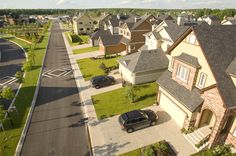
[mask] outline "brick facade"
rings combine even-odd
[[[236,146],[236,137],[234,136],[230,133],[229,133],[226,139],[226,144],[232,144],[235,148]]]

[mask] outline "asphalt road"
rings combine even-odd
[[[69,68],[70,68],[70,64],[66,49],[62,35],[62,31],[57,22],[53,26],[45,63],[44,73],[46,73],[42,80],[41,85],[37,99],[35,108],[32,119],[21,154],[21,156],[85,156],[90,155],[89,150],[88,137],[85,126],[82,108],[79,101],[79,95],[73,75]],[[68,68],[64,72],[63,68]]]
[[[19,84],[14,82],[14,76],[16,72],[21,70],[22,66],[22,64],[25,60],[25,56],[23,51],[20,47],[13,43],[9,41],[4,39],[0,39],[0,50],[2,53],[2,57],[0,61],[0,91],[4,86],[8,86],[10,87],[16,92],[19,86]],[[7,109],[9,104],[10,104],[10,101],[4,101],[5,105],[5,109]]]

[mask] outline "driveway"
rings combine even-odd
[[[157,112],[159,117],[158,122],[156,126],[150,127],[140,130],[134,132],[129,134],[121,130],[118,121],[118,116],[116,116],[93,123],[91,123],[91,129],[99,129],[102,134],[101,134],[104,138],[104,144],[99,145],[100,141],[93,140],[96,145],[94,147],[94,151],[95,155],[116,155],[130,151],[162,140],[167,140],[174,148],[178,155],[186,156],[197,152],[192,146],[184,137],[180,131],[180,128],[170,116],[159,107],[155,106],[151,106],[150,108]]]

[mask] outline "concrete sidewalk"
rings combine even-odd
[[[90,52],[79,54],[74,54],[73,58],[78,59],[76,60],[81,59],[94,57],[96,57],[102,54],[101,53],[100,51],[93,51],[95,52]]]
[[[90,44],[81,44],[83,45],[79,45],[71,47],[73,50],[78,49],[87,48],[93,46]]]

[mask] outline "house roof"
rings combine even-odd
[[[187,35],[193,31],[197,39],[205,57],[214,76],[216,81],[216,85],[222,98],[224,102],[226,107],[231,108],[236,107],[236,90],[232,80],[229,74],[226,73],[227,69],[236,57],[235,46],[236,48],[236,27],[233,25],[209,25],[204,22],[200,25],[196,26],[190,28],[168,49],[169,54]]]
[[[172,20],[167,20],[164,22],[168,25],[163,27],[169,35],[173,42],[174,42],[190,27],[188,26],[180,26],[176,24],[177,23]]]
[[[176,56],[174,58],[184,62],[185,63],[189,65],[197,68],[201,68],[201,66],[198,61],[198,58],[188,54],[184,53],[180,54],[182,55]]]
[[[112,35],[110,31],[109,30],[105,30],[102,34],[101,33],[99,39],[101,40],[104,46],[116,45],[119,44],[122,38],[122,35]]]
[[[208,15],[210,16],[206,16],[206,19],[208,17],[209,18],[213,21],[220,21],[220,20],[217,16],[213,15]]]
[[[236,56],[232,62],[231,62],[226,71],[227,73],[235,77],[236,77]]]
[[[165,90],[172,96],[180,102],[184,106],[189,110],[192,112],[194,112],[203,102],[203,98],[202,100],[200,92],[197,88],[193,88],[191,91],[184,87],[185,86],[180,85],[175,81],[172,78],[172,73],[167,70],[157,79],[159,80],[155,81]]]
[[[166,69],[168,66],[168,59],[163,51],[159,48],[160,49],[150,50],[145,50],[134,53],[126,56],[117,61],[127,67],[131,72],[136,73],[148,71],[151,71],[161,69]]]
[[[159,20],[174,20],[173,17],[169,15],[161,14],[162,15],[158,15],[156,18]]]

